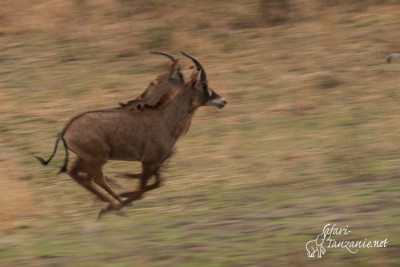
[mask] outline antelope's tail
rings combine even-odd
[[[69,157],[68,148],[66,142],[61,133],[57,138],[55,144],[53,151],[48,160],[43,159],[42,157],[36,156],[34,157],[43,165],[48,165],[51,161],[55,155],[58,147],[59,141],[62,140],[64,146],[65,152],[65,157],[63,166],[60,169],[59,173],[64,173],[67,171],[68,161],[68,155]]]

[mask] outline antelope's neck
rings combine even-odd
[[[164,118],[164,122],[166,126],[169,130],[172,136],[177,140],[181,136],[187,132],[190,126],[192,118],[197,108],[197,107],[193,106],[193,100],[192,91],[188,88],[184,87],[182,92],[178,95],[176,97],[165,109]]]

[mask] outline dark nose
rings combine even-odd
[[[223,97],[220,101],[219,106],[220,109],[224,107],[226,107],[224,106],[228,103],[227,102]]]
[[[221,98],[220,101],[221,105],[225,106],[227,103],[228,102],[224,99],[226,98]]]

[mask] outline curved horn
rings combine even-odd
[[[158,51],[153,51],[149,53],[154,54],[163,55],[165,56],[172,60],[173,62],[177,62],[178,59],[171,55],[167,53]]]
[[[199,72],[200,70],[200,79],[204,81],[206,81],[207,80],[205,71],[203,67],[199,61],[195,58],[187,53],[183,51],[180,52],[185,56],[189,58],[193,61],[196,66],[196,68]]]

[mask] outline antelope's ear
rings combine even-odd
[[[198,70],[195,69],[195,71],[194,69],[190,76],[190,80],[189,81],[192,86],[192,87],[196,85],[198,83],[200,75],[199,77],[199,73],[200,74]]]
[[[206,82],[205,71],[202,69],[200,69],[197,76],[197,81],[200,82]]]
[[[207,80],[205,76],[205,73],[203,69],[201,69],[196,72],[197,73],[193,73],[192,82],[197,85],[202,87],[203,89],[206,88],[207,88],[208,91],[208,84]]]
[[[208,83],[206,79],[204,70],[202,69],[198,70],[194,70],[191,75],[190,80],[191,85],[192,83],[192,87],[197,86],[195,87],[199,86],[203,88],[204,87],[208,87]]]
[[[184,77],[182,72],[181,71],[181,67],[177,58],[177,60],[170,65],[169,72],[170,79],[178,80],[184,82]]]

